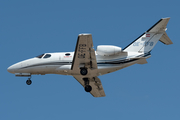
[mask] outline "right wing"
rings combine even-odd
[[[97,63],[95,53],[95,49],[94,51],[93,46],[92,35],[90,34],[80,34],[78,37],[78,38],[75,51],[73,60],[71,70],[72,70],[71,72],[74,78],[84,87],[85,87],[85,83],[83,79],[84,78],[88,78],[89,82],[89,84],[92,88],[91,92],[90,93],[95,97],[104,97],[105,95],[104,90],[103,88],[100,80],[97,76]],[[88,69],[88,74],[84,76],[82,75],[80,75],[80,68],[83,67],[84,67]]]
[[[89,79],[89,84],[92,88],[91,92],[90,93],[95,97],[102,97],[106,96],[104,92],[104,90],[101,82],[99,78],[97,77],[92,77],[87,79]],[[85,87],[84,84],[83,76],[72,76],[84,87]]]
[[[96,60],[95,51],[93,48],[93,46],[92,35],[90,34],[80,34],[78,37],[77,43],[76,46],[73,60],[71,69],[74,74],[79,73],[79,69],[80,67],[84,67],[88,68],[92,70],[97,69],[97,64]]]

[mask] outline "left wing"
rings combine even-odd
[[[93,77],[89,78],[89,84],[92,88],[91,93],[90,91],[91,95],[93,95],[95,97],[102,97],[106,96],[102,85],[100,79],[97,77]],[[84,83],[83,76],[72,76],[84,87],[85,87]]]

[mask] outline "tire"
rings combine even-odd
[[[82,76],[83,75],[87,75],[88,72],[86,68],[81,68],[80,72]]]
[[[86,93],[87,92],[91,92],[92,88],[90,85],[86,85],[85,88]]]
[[[27,80],[26,83],[27,85],[31,85],[32,83],[32,81],[31,80]]]

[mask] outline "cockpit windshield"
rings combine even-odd
[[[43,54],[36,56],[37,58],[41,58],[45,55]]]
[[[44,58],[42,59],[46,58],[50,58],[51,56],[51,54],[42,54],[38,56],[35,57],[37,58]],[[45,57],[43,57],[43,56],[44,56]]]

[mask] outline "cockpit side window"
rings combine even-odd
[[[50,58],[51,56],[51,54],[47,54],[42,58]]]
[[[45,55],[43,54],[36,56],[37,58],[41,58]]]

